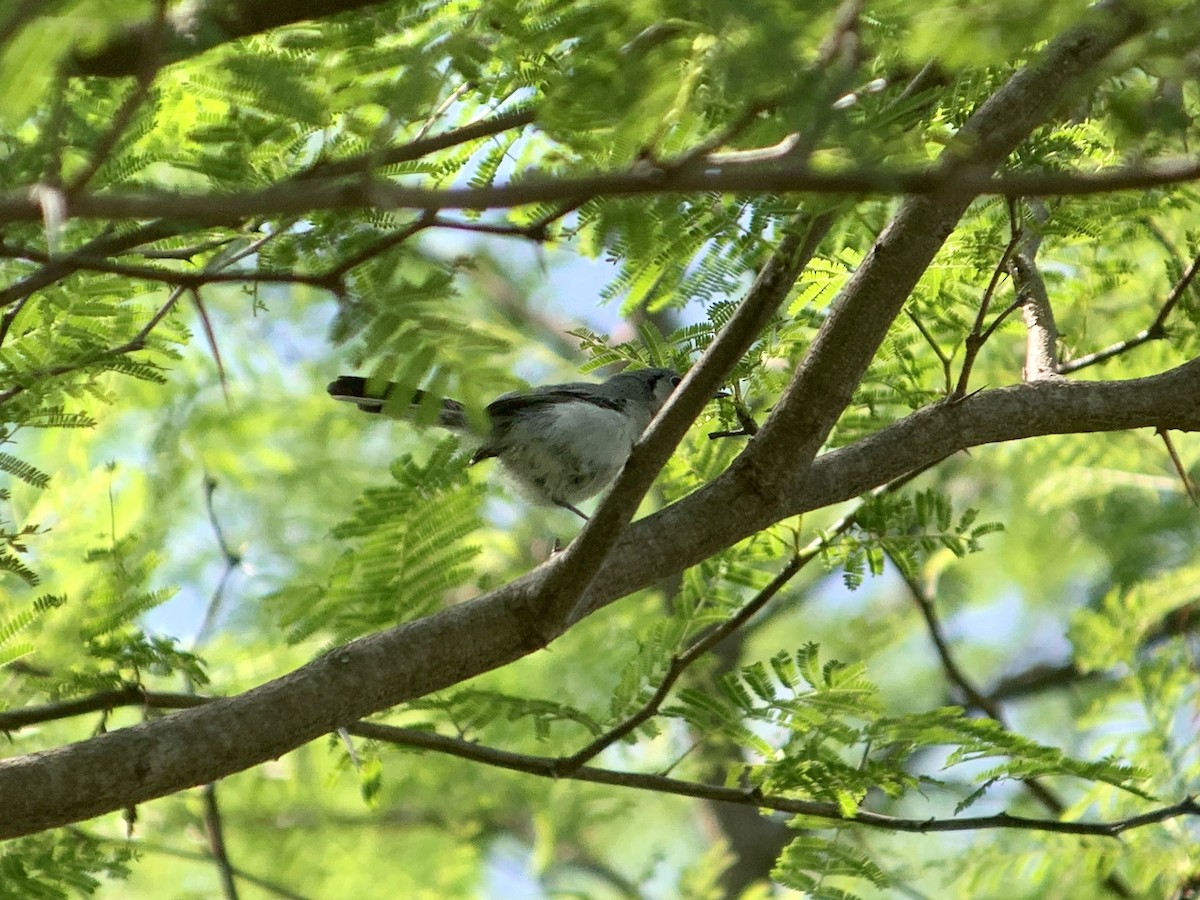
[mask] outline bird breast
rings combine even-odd
[[[623,466],[640,434],[637,423],[623,412],[585,402],[550,405],[514,426],[498,456],[503,467],[527,498],[538,503],[578,503],[595,495],[609,485]]]

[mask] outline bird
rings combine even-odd
[[[494,457],[519,493],[533,504],[563,508],[587,521],[588,517],[577,505],[601,492],[615,480],[644,431],[682,379],[678,373],[665,367],[621,371],[601,383],[575,382],[547,385],[501,395],[486,407],[487,429],[470,461],[471,465]],[[383,413],[397,384],[345,374],[329,384],[327,390],[334,399],[353,403],[367,413]],[[470,434],[474,432],[462,403],[449,399],[441,399],[436,424],[453,431]],[[425,392],[417,390],[403,416],[425,400]]]

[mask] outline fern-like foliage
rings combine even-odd
[[[409,709],[435,712],[459,733],[469,737],[498,722],[530,722],[537,740],[547,740],[553,725],[566,722],[579,726],[587,733],[594,736],[600,734],[601,726],[591,716],[567,704],[551,700],[516,696],[499,692],[476,689],[465,689],[413,701],[405,706]]]
[[[50,478],[49,474],[39,470],[34,466],[7,453],[0,452],[0,472],[5,472],[35,487],[44,488],[49,484]]]
[[[924,560],[942,548],[959,558],[982,550],[981,538],[1003,530],[1003,524],[994,522],[978,522],[979,510],[968,509],[955,519],[952,502],[947,494],[932,488],[921,491],[887,494],[868,501],[857,511],[855,527],[843,537],[823,550],[827,564],[841,566],[845,583],[852,589],[860,587],[867,573],[876,576],[882,574],[888,559],[908,573],[916,572]]]
[[[33,642],[28,640],[18,640],[19,635],[32,625],[48,611],[62,605],[66,600],[65,596],[46,594],[38,598],[29,608],[16,612],[0,623],[0,668],[34,652],[35,646]]]
[[[480,549],[466,540],[479,526],[478,508],[484,487],[467,479],[468,456],[460,451],[456,440],[448,439],[435,446],[427,462],[419,463],[410,454],[400,458],[390,467],[394,485],[368,489],[356,504],[354,515],[334,529],[333,536],[345,546],[324,584],[310,586],[292,595],[276,597],[293,641],[326,632],[339,641],[423,615],[443,604],[448,594],[472,578],[470,564]]]
[[[107,883],[127,879],[136,851],[126,844],[101,840],[76,829],[68,833],[48,832],[7,842],[0,849],[0,876],[7,892],[11,897],[45,898],[49,900],[65,900],[69,897],[92,895]]]
[[[883,891],[893,886],[893,881],[865,852],[851,845],[847,839],[826,839],[810,835],[802,835],[792,840],[785,849],[772,874],[779,882],[816,900],[857,900],[860,896],[847,887],[857,881],[864,882],[876,890]]]
[[[955,811],[959,812],[981,800],[993,786],[1004,781],[1067,775],[1088,783],[1106,783],[1138,797],[1149,798],[1142,785],[1148,772],[1116,759],[1083,760],[1010,731],[994,720],[967,717],[961,708],[949,707],[898,716],[885,715],[877,687],[866,676],[864,666],[821,660],[817,646],[809,643],[792,653],[779,652],[766,663],[755,663],[721,677],[716,692],[685,689],[663,714],[681,718],[707,739],[720,735],[759,761],[735,767],[729,780],[754,786],[767,794],[832,802],[850,817],[873,791],[894,800],[943,780],[944,772],[964,765],[976,787],[964,794]],[[847,881],[862,880],[883,888],[889,880],[867,854],[846,847],[840,836],[827,837],[811,831],[791,845],[774,874],[784,882],[813,892],[815,896],[852,897]],[[946,750],[939,769],[922,773],[935,750]],[[828,822],[800,819],[796,827],[828,829]],[[997,761],[988,769],[973,765],[985,760]]]
[[[117,689],[130,684],[142,684],[155,679],[170,683],[175,677],[200,689],[210,682],[204,662],[198,655],[182,648],[178,638],[160,635],[148,635],[140,627],[124,626],[96,635],[88,641],[86,648],[94,664],[73,671],[54,689],[54,696],[61,697]]]

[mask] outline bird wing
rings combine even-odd
[[[509,432],[520,415],[532,412],[551,410],[556,407],[583,402],[601,408],[616,411],[623,410],[620,403],[595,394],[595,385],[586,383],[553,385],[527,392],[516,392],[500,396],[486,407],[491,425],[491,430],[487,441],[476,451],[471,460],[472,464],[484,459],[496,457],[500,454]]]
[[[559,385],[529,392],[518,392],[501,396],[488,405],[486,409],[494,424],[501,419],[532,409],[544,408],[566,403],[586,402],[602,408],[619,411],[623,408],[618,402],[595,394],[595,385],[581,384],[577,385]]]

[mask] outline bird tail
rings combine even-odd
[[[399,387],[396,383],[342,375],[328,385],[327,391],[335,399],[356,404],[361,411],[377,414],[383,413],[392,394]],[[470,430],[463,404],[451,399],[442,399],[436,424],[442,427],[459,431]],[[413,393],[407,412],[412,413],[425,400],[426,392],[418,390]],[[398,411],[403,415],[406,411],[402,409]]]

